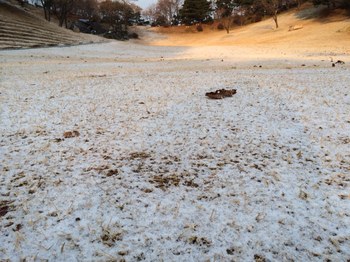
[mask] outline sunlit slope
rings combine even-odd
[[[224,31],[218,31],[213,27],[205,27],[204,32],[195,32],[189,33],[190,29],[182,27],[170,28],[159,28],[151,29],[166,35],[167,37],[163,39],[155,39],[150,41],[151,45],[182,46],[197,46],[220,45],[255,46],[265,46],[273,48],[281,47],[286,48],[312,48],[331,49],[335,47],[345,52],[350,52],[350,18],[340,11],[336,11],[329,15],[325,16],[323,7],[315,8],[310,5],[300,10],[293,10],[279,15],[279,28],[275,28],[273,20],[269,19],[253,24],[241,27],[236,27],[228,34]],[[292,28],[299,28],[296,30],[289,30]]]

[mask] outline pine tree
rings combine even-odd
[[[313,0],[313,2],[312,0],[313,4],[317,6],[318,5],[327,5],[329,9],[331,7],[335,8],[336,7],[338,2],[339,2],[341,1],[333,0]],[[344,1],[344,3],[346,2],[348,1]]]
[[[188,25],[198,22],[205,22],[209,17],[209,16],[211,9],[211,3],[206,0],[185,0],[182,9],[180,10],[180,14],[183,22]]]

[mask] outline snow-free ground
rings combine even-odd
[[[115,42],[71,47],[5,51],[0,52],[0,252],[0,260],[53,261],[340,261],[350,261],[350,60],[348,55],[317,53],[298,55],[270,56],[267,50],[255,51],[233,47],[156,47]],[[237,95],[221,100],[208,100],[204,93],[220,88],[237,88]],[[331,59],[346,62],[332,67]]]

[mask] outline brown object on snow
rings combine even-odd
[[[205,94],[208,98],[213,99],[222,99],[226,97],[231,97],[238,92],[237,91],[236,89],[227,90],[225,89],[220,89],[213,92],[209,92]]]
[[[63,136],[65,137],[63,138],[70,138],[79,136],[80,134],[79,132],[74,130],[75,131],[68,131],[64,132]]]

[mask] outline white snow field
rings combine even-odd
[[[332,59],[346,61],[333,67],[328,54],[287,54],[281,57],[263,50],[238,49],[234,47],[151,47],[129,42],[106,43],[69,47],[22,50],[0,51],[0,230],[0,261],[350,261],[350,56],[332,54]],[[237,89],[237,95],[220,100],[209,100],[204,93],[221,88]]]

